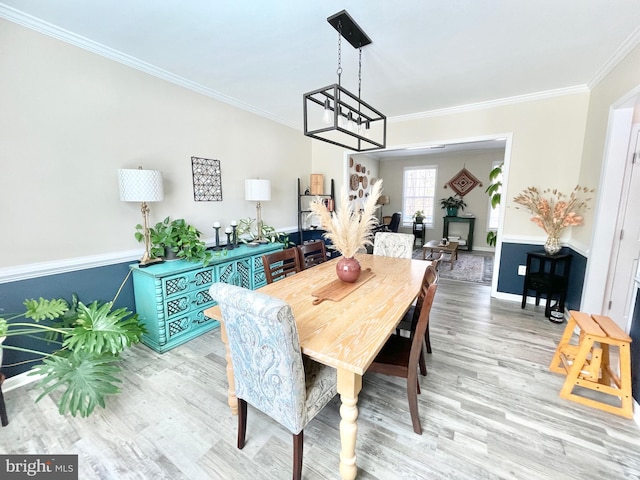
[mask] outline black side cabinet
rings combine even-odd
[[[526,273],[524,283],[521,308],[525,308],[527,298],[529,291],[534,291],[536,300],[535,304],[539,305],[540,299],[543,294],[546,299],[545,314],[546,318],[550,316],[550,302],[552,298],[557,298],[560,306],[563,310],[567,292],[568,280],[572,256],[569,254],[564,254],[548,255],[545,251],[539,252],[527,252],[527,258]]]

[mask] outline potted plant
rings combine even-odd
[[[447,213],[447,216],[457,216],[458,212],[458,209],[463,210],[467,206],[462,197],[457,196],[451,196],[447,198],[440,199],[441,208],[446,209]]]
[[[283,243],[286,248],[293,245],[289,239],[289,234],[284,232],[277,232],[275,228],[266,224],[263,221],[262,226],[261,238],[266,240],[271,243]],[[237,234],[241,242],[248,243],[255,241],[258,235],[253,233],[253,224],[256,220],[248,216],[247,218],[238,220]]]
[[[342,256],[336,265],[336,272],[339,279],[345,282],[353,283],[360,277],[361,267],[354,254],[365,250],[367,245],[371,245],[373,237],[372,232],[378,224],[376,213],[378,199],[382,190],[382,180],[378,180],[373,186],[360,211],[354,211],[349,198],[343,185],[341,193],[340,203],[335,211],[330,211],[320,199],[310,202],[311,214],[317,215],[320,220],[321,228],[326,232],[322,236],[331,243]]]
[[[502,173],[503,163],[495,167],[490,171],[489,176],[490,184],[485,191],[489,196],[492,209],[495,209],[501,202]],[[486,237],[486,241],[489,246],[496,246],[497,238],[497,231],[489,230]]]
[[[418,210],[414,213],[413,217],[416,223],[423,223],[424,219],[424,213],[422,210]]]
[[[0,337],[28,336],[59,346],[53,353],[10,345],[6,341],[1,349],[20,351],[42,355],[42,363],[33,367],[31,374],[40,376],[39,385],[43,390],[36,402],[52,392],[63,388],[61,395],[56,396],[60,414],[68,412],[73,416],[79,414],[83,417],[90,415],[98,405],[105,407],[105,396],[119,392],[119,355],[123,350],[140,341],[145,330],[137,315],[124,308],[112,309],[115,300],[107,303],[94,302],[86,306],[74,296],[70,306],[64,299],[40,300],[29,299],[24,302],[25,311],[0,319]],[[32,319],[35,323],[14,320],[22,318]]]
[[[172,220],[167,216],[163,221],[158,223],[153,227],[149,229],[151,243],[150,254],[152,258],[162,257],[170,259],[175,258],[183,259],[189,261],[200,261],[206,264],[212,258],[212,253],[208,251],[205,242],[200,239],[201,233],[197,228],[189,224],[183,219],[176,219]],[[138,224],[136,228],[135,238],[140,242],[144,241],[142,226]]]

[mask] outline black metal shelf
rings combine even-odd
[[[313,198],[318,197],[331,199],[334,206],[335,204],[335,186],[333,178],[330,181],[330,193],[317,195],[305,194],[301,192],[301,181],[299,177],[297,180],[298,206],[298,222],[299,244],[303,244],[305,240],[310,238],[310,234],[315,232],[324,233],[325,230],[318,228],[313,229],[309,228],[303,228],[303,216],[312,212],[308,209],[303,209],[302,200],[304,198]],[[307,238],[305,238],[305,234],[307,234]]]

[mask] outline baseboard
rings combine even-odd
[[[42,377],[42,375],[29,375],[30,371],[27,371],[9,378],[5,380],[2,386],[3,392],[7,392],[27,385],[39,381]]]

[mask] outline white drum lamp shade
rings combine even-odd
[[[245,199],[248,201],[271,201],[271,185],[270,180],[260,179],[245,179]]]
[[[163,200],[163,181],[161,172],[154,170],[130,169],[119,169],[120,201],[137,202],[157,202]]]

